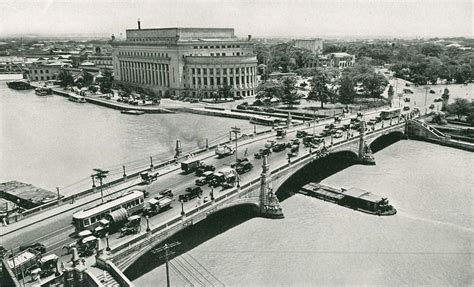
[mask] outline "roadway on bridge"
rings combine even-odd
[[[17,232],[7,235],[2,238],[2,244],[8,249],[35,242],[39,242],[46,245],[49,253],[54,253],[61,256],[63,246],[76,240],[73,236],[74,234],[74,228],[71,223],[72,214],[87,207],[82,205],[72,210],[46,220]],[[165,189],[172,189],[175,195],[175,200],[172,205],[172,208],[149,219],[150,228],[160,225],[182,213],[180,204],[177,200],[178,195],[183,193],[185,188],[189,186],[194,186],[194,181],[198,178],[191,174],[185,175],[181,174],[181,170],[176,170],[161,176],[154,182],[147,186],[138,186],[138,188],[144,188],[150,192],[150,197]],[[263,147],[267,139],[263,139],[239,147],[238,153],[239,157],[243,157],[244,152],[247,148],[248,158],[254,166],[253,170],[245,174],[241,175],[241,184],[258,177],[261,172],[261,159],[254,159],[254,155],[259,149]],[[286,138],[276,142],[287,142],[296,137],[296,130],[304,129],[312,134],[314,128],[316,135],[320,133],[326,124],[331,123],[332,119],[321,122],[314,127],[309,127],[305,126],[291,129]],[[287,154],[288,150],[277,153],[272,153],[269,158],[270,170],[275,169],[287,163]],[[235,155],[220,159],[214,156],[206,160],[205,163],[215,165],[217,169],[230,164],[235,161]],[[133,238],[133,234],[119,239],[119,234],[112,234],[109,238],[109,242],[112,247],[118,244]],[[184,204],[184,211],[188,210],[194,207],[198,204],[198,199],[194,199]],[[309,151],[301,145],[299,156],[306,155]],[[366,117],[366,121],[378,115],[378,112],[371,112]],[[210,188],[205,185],[203,195],[209,197]],[[146,220],[142,220],[142,226],[141,233],[144,233],[146,229]],[[222,191],[218,188],[213,190],[216,197],[221,193],[227,191]],[[334,138],[334,143],[346,139],[346,132],[343,137],[338,139]],[[86,206],[95,206],[101,201],[97,200]],[[326,144],[330,144],[330,136],[325,139]],[[351,131],[355,137],[359,134],[355,131]],[[384,125],[388,126],[390,121],[385,121]],[[271,139],[276,139],[276,135],[272,134]],[[346,118],[342,123],[346,123],[350,120]],[[381,128],[381,123],[378,123],[377,128]]]

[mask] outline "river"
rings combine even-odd
[[[398,286],[403,285],[472,286],[473,280],[472,264],[473,212],[472,206],[474,154],[468,152],[417,141],[400,141],[374,154],[378,165],[370,166],[353,165],[325,179],[322,183],[346,187],[358,187],[389,198],[398,211],[395,216],[379,217],[359,212],[316,199],[297,194],[281,202],[285,217],[281,220],[254,218],[245,221],[203,242],[171,261],[192,283],[193,279],[183,268],[190,270],[194,267],[209,278],[209,272],[227,286],[303,286],[326,285],[371,285]],[[133,280],[136,286],[156,286],[156,282],[165,282],[165,269],[161,266]],[[186,283],[172,269],[171,274],[172,286],[182,286]],[[207,270],[200,268],[201,263]],[[198,278],[197,272],[191,272]],[[209,284],[201,277],[202,282]]]
[[[71,191],[89,188],[91,184],[89,176],[94,168],[110,169],[112,173],[122,173],[122,164],[125,163],[127,169],[150,166],[149,156],[154,156],[155,163],[160,159],[173,157],[176,139],[180,139],[184,151],[206,146],[204,139],[208,138],[211,144],[227,139],[231,127],[239,126],[245,134],[253,132],[253,126],[247,121],[190,114],[146,114],[138,116],[120,114],[119,111],[91,104],[81,104],[68,101],[67,98],[55,95],[43,97],[36,96],[34,91],[19,91],[8,89],[5,80],[0,82],[0,182],[11,180],[23,181],[52,191],[59,186],[62,190]]]

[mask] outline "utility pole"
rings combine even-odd
[[[235,135],[235,150],[236,164],[238,159],[238,154],[237,150],[238,146],[238,134],[242,133],[241,132],[241,129],[237,127],[232,127],[230,133],[234,133]]]
[[[425,110],[425,116],[427,113],[427,93],[430,88],[427,86],[424,87],[425,91],[425,104],[424,102]]]
[[[169,256],[174,254],[174,252],[170,252],[169,249],[179,245],[182,243],[180,242],[175,242],[168,244],[164,244],[164,246],[159,248],[154,249],[152,252],[155,254],[159,253],[164,251],[164,256],[166,264],[166,273],[167,283],[167,287],[170,287],[169,268]]]
[[[93,169],[96,173],[90,176],[94,179],[95,178],[99,179],[100,184],[101,198],[101,202],[104,203],[103,189],[102,184],[103,186],[103,179],[107,177],[107,175],[109,172],[108,170],[104,170],[98,168],[94,169]]]

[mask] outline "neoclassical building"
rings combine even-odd
[[[149,89],[162,96],[183,95],[191,97],[210,97],[224,84],[230,85],[235,96],[249,96],[255,93],[256,84],[257,60],[253,50],[253,43],[250,35],[245,39],[238,39],[234,34],[234,28],[169,28],[141,29],[139,22],[138,29],[126,29],[126,41],[112,41],[113,50],[112,54],[114,75],[117,84],[121,84]]]

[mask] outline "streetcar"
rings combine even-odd
[[[390,118],[395,118],[399,117],[401,113],[401,109],[399,108],[391,108],[393,109],[382,110],[380,114],[380,118],[383,120],[392,119]]]
[[[108,222],[112,220],[111,224],[115,223],[116,216],[110,216],[118,213],[125,215],[125,219],[129,216],[143,211],[144,207],[144,194],[143,190],[132,190],[119,197],[93,207],[77,212],[73,214],[73,224],[77,233],[78,233],[84,230],[89,230],[94,232],[96,228],[100,227],[105,218]]]

